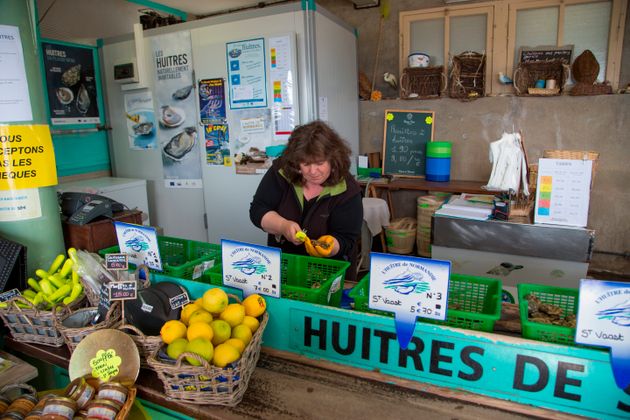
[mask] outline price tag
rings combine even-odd
[[[171,309],[175,310],[176,309],[182,307],[188,303],[189,303],[189,299],[188,294],[185,292],[181,294],[170,298],[169,301]]]
[[[5,302],[16,296],[22,296],[20,292],[17,288],[15,288],[8,291],[4,292],[0,294],[0,302]]]
[[[439,320],[445,320],[447,313],[448,290],[451,262],[390,254],[371,253],[369,308],[394,313],[398,340],[401,348],[406,350],[415,329],[417,316]]]
[[[119,270],[128,270],[128,255],[121,253],[117,253],[113,254],[105,254],[105,263],[106,269],[114,271]]]
[[[580,281],[578,313],[575,342],[579,343],[610,348],[611,365],[617,386],[624,391],[630,386],[630,283],[583,279]]]
[[[131,300],[136,299],[137,293],[137,285],[136,281],[123,281],[119,282],[109,282],[109,301],[120,300]]]
[[[243,290],[245,296],[255,293],[275,297],[280,297],[281,271],[281,249],[226,240],[221,240],[222,252],[223,284],[232,287]]]

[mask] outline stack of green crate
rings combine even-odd
[[[282,253],[281,262],[281,297],[301,301],[320,304],[330,306],[339,307],[341,299],[346,271],[350,264],[349,262],[332,259],[327,259]],[[215,285],[223,285],[223,264],[217,264],[203,275],[202,281]]]
[[[418,320],[422,322],[441,324],[467,329],[492,332],[496,321],[500,319],[501,311],[501,282],[495,279],[457,274],[451,274],[449,285],[447,319],[442,321],[418,317]],[[369,295],[369,284],[370,278],[368,273],[349,293],[350,298],[354,299],[355,310],[389,316],[393,316],[393,312],[386,312],[370,309],[368,305]]]
[[[221,258],[221,245],[163,236],[158,236],[158,247],[162,263],[163,271],[160,273],[173,277],[192,280],[195,268],[199,265],[205,263],[210,264],[219,262]],[[107,253],[120,253],[120,248],[116,245],[99,251],[99,254],[104,257]],[[130,264],[131,269],[136,267]],[[153,272],[159,272],[155,270],[149,270]]]

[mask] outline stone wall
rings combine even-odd
[[[488,144],[499,138],[504,131],[521,130],[530,160],[536,161],[545,149],[594,150],[600,153],[591,199],[588,227],[596,230],[595,249],[601,251],[630,252],[630,157],[630,94],[584,97],[553,97],[543,98],[506,96],[486,97],[468,103],[448,98],[432,100],[410,100],[388,99],[378,102],[362,101],[360,105],[360,153],[382,151],[384,109],[414,109],[435,111],[435,139],[453,142],[452,179],[487,180],[491,169],[488,154]],[[349,1],[319,0],[322,6],[358,30],[359,69],[371,77],[373,70],[380,15],[379,8],[355,10]],[[381,52],[377,75],[386,71],[398,72],[398,11],[443,5],[441,1],[390,0],[390,16],[383,25]],[[417,193],[398,193],[395,199],[397,217],[415,215]],[[630,80],[630,22],[626,22],[620,86],[625,86]],[[376,89],[382,90],[385,97],[394,97],[398,94],[382,82],[382,77],[377,77]]]

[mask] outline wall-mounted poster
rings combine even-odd
[[[206,161],[208,165],[222,165],[229,166],[230,162],[229,137],[228,124],[210,124],[208,125],[204,125],[204,131],[206,151]]]
[[[297,88],[295,66],[293,60],[293,38],[288,35],[269,38],[270,76],[273,91],[272,116],[274,124],[273,131],[273,136],[276,141],[287,141],[296,124],[297,119],[294,101],[295,89]]]
[[[19,30],[17,26],[0,25],[0,69],[0,122],[21,121],[29,121],[33,119],[30,100],[22,46]]]
[[[197,111],[194,88],[192,53],[190,31],[183,31],[174,33],[152,37],[152,50],[155,66],[154,71],[155,88],[154,95],[157,103],[158,139],[162,152],[162,160],[166,188],[202,188],[201,155],[197,125]]]
[[[153,98],[150,90],[137,93],[129,94],[124,95],[125,109],[127,124],[128,134],[131,150],[155,149],[157,141],[157,129],[156,125]]]
[[[213,79],[204,79],[199,81],[199,93],[200,117],[202,124],[212,124],[225,122],[226,114],[224,82],[224,78],[215,78]]]
[[[228,79],[229,87],[230,109],[258,108],[267,106],[267,100],[265,58],[265,51],[264,38],[258,38],[249,40],[227,43],[226,48],[228,68]]]
[[[94,55],[94,48],[77,46],[47,42],[42,43],[44,58],[44,66],[51,120],[53,125],[73,124],[100,124],[99,110],[97,104],[97,92],[95,76]]]

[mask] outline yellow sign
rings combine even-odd
[[[118,375],[120,366],[122,361],[121,357],[117,356],[115,349],[109,349],[105,351],[101,350],[97,351],[96,356],[90,360],[90,366],[92,369],[92,376],[106,382],[112,377]]]
[[[0,125],[0,190],[15,190],[36,188],[54,185],[58,183],[56,170],[54,150],[48,125]]]

